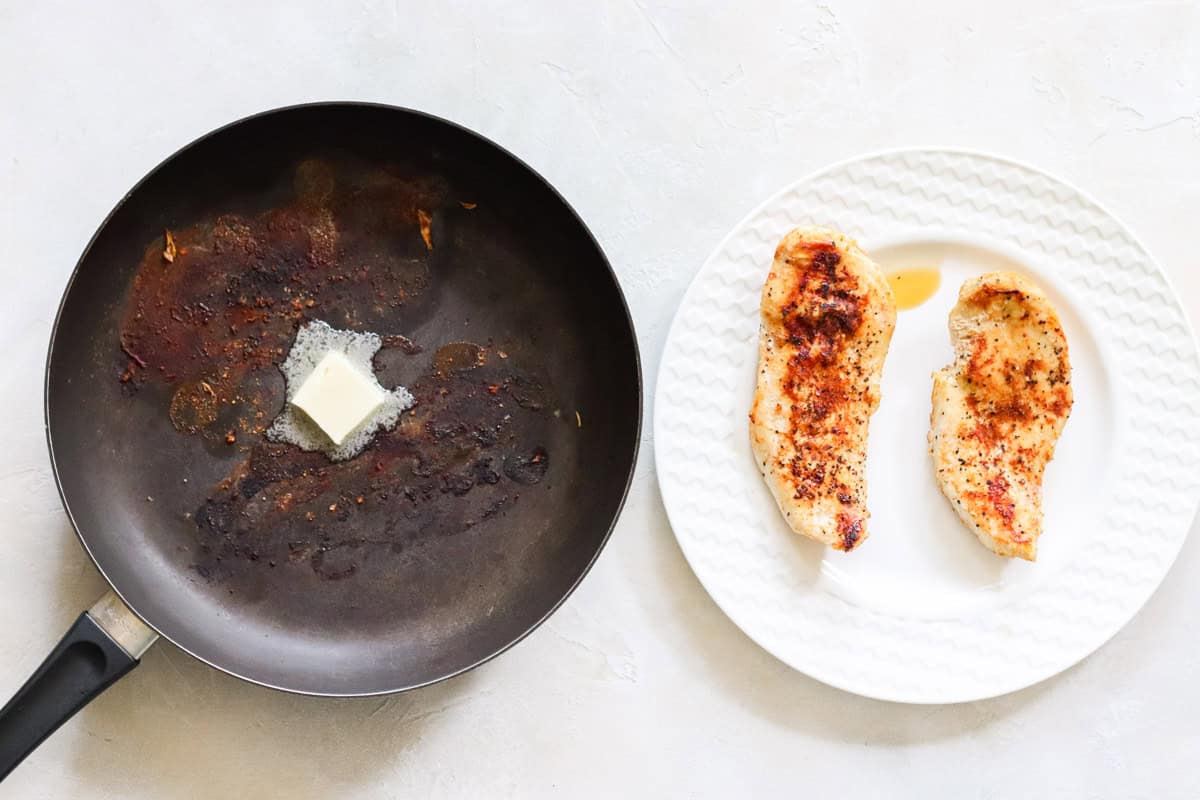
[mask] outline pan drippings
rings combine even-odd
[[[517,383],[495,354],[479,346],[479,365],[443,372],[433,367],[411,387],[418,403],[392,431],[383,432],[361,457],[342,463],[332,464],[322,455],[261,441],[196,514],[197,527],[203,535],[197,567],[206,578],[222,578],[244,561],[259,562],[273,569],[285,564],[310,568],[323,579],[346,579],[378,555],[397,555],[431,537],[445,537],[466,531],[520,502],[521,492],[543,480],[551,459],[542,446],[528,444],[524,432],[535,413],[521,407],[513,398],[514,386],[527,387],[528,377]]]
[[[130,402],[150,383],[165,383],[172,395],[167,413],[179,435],[201,439],[208,451],[229,457],[233,469],[191,516],[194,540],[187,545],[199,577],[252,600],[273,585],[305,585],[261,575],[286,573],[335,582],[356,576],[371,582],[386,581],[400,560],[413,558],[424,541],[457,535],[509,512],[553,469],[546,428],[566,424],[550,413],[559,407],[547,379],[521,357],[521,348],[454,340],[443,343],[410,339],[412,320],[425,319],[433,306],[441,250],[453,247],[453,215],[480,213],[460,204],[444,181],[420,177],[400,167],[369,171],[312,158],[297,167],[292,201],[254,216],[228,215],[172,229],[174,259],[164,262],[162,241],[148,244],[128,299],[120,334],[121,364],[114,374]],[[279,367],[298,328],[317,318],[351,330],[379,332],[383,346],[375,358],[376,370],[396,369],[416,400],[391,430],[381,430],[362,453],[342,463],[263,436],[285,403]]]
[[[428,209],[436,222],[446,215],[469,213],[450,198],[444,181],[416,176],[399,167],[378,170],[344,169],[334,189],[333,166],[313,159],[299,165],[294,183],[300,192],[290,203],[250,217],[228,214],[173,230],[175,256],[166,262],[161,239],[148,244],[135,278],[121,325],[122,367],[117,374],[129,394],[148,381],[163,381],[174,387],[204,380],[222,411],[212,423],[198,427],[197,435],[223,441],[230,432],[261,434],[277,411],[264,380],[274,380],[298,327],[318,318],[340,328],[389,334],[408,333],[391,327],[422,304],[430,283],[431,252],[426,249],[417,224],[416,210]],[[179,404],[210,401],[189,391],[178,398]],[[190,420],[205,416],[181,410],[176,416]]]

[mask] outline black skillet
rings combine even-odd
[[[280,109],[238,121],[190,144],[154,170],[119,203],[89,243],[65,291],[53,333],[46,374],[46,426],[53,468],[66,509],[83,545],[114,591],[81,616],[56,649],[0,713],[0,775],[5,775],[66,719],[134,665],[158,634],[212,666],[254,683],[297,693],[348,696],[398,692],[439,681],[479,665],[523,638],[563,602],[597,558],[616,520],[632,476],[641,426],[640,367],[632,323],[616,279],[597,243],[563,197],[516,157],[466,129],[417,112],[379,105],[330,103]],[[284,404],[284,383],[277,368],[298,326],[315,319],[384,336],[374,365],[382,383],[412,388],[418,405],[356,459],[341,464],[266,439],[262,431]]]

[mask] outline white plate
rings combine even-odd
[[[1083,659],[1119,630],[1147,600],[1177,556],[1200,500],[1200,360],[1186,316],[1159,266],[1126,228],[1079,190],[1030,167],[974,152],[922,149],[887,152],[837,164],[787,187],[740,223],[709,258],[687,292],[668,335],[658,382],[654,424],[658,476],[669,518],[688,561],[714,600],[751,638],[786,663],[826,683],[869,697],[916,703],[962,702],[1004,694],[1045,679]],[[901,311],[885,367],[880,408],[871,423],[868,465],[870,539],[851,555],[829,550],[788,531],[750,455],[747,416],[754,388],[760,292],[777,242],[793,226],[813,223],[833,226],[854,237],[885,270],[911,264],[940,265],[943,283],[935,296],[914,310]],[[1060,313],[1070,346],[1075,404],[1045,479],[1045,527],[1036,564],[999,558],[984,549],[957,519],[935,484],[926,444],[932,372],[953,359],[945,320],[965,277],[1000,268],[1026,273],[1047,291]]]

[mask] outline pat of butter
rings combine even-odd
[[[302,411],[337,445],[342,444],[346,437],[384,404],[387,395],[373,377],[366,376],[339,352],[329,350],[293,395],[291,403]]]

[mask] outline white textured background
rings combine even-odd
[[[67,527],[51,482],[42,434],[40,385],[45,346],[62,285],[88,237],[117,198],[160,159],[212,127],[264,108],[315,99],[368,99],[417,107],[469,125],[517,152],[558,186],[591,225],[623,280],[637,324],[650,388],[672,312],[690,278],[724,233],[769,192],[818,166],[871,149],[912,144],[951,144],[992,150],[1040,165],[1084,187],[1130,224],[1168,270],[1194,319],[1200,310],[1196,236],[1200,217],[1200,4],[1187,2],[852,3],[548,2],[30,3],[0,0],[0,399],[0,695],[14,690],[103,586]],[[1123,633],[1083,664],[1044,684],[999,700],[952,707],[903,707],[851,697],[792,672],[755,647],[716,609],[689,571],[668,529],[656,487],[649,430],[630,501],[608,549],[584,585],[551,621],[508,655],[458,680],[389,700],[329,701],[296,698],[241,684],[159,644],[139,668],[57,733],[0,788],[0,795],[27,798],[354,798],[552,796],[725,796],[1195,798],[1200,706],[1200,545],[1193,536],[1161,590]]]

